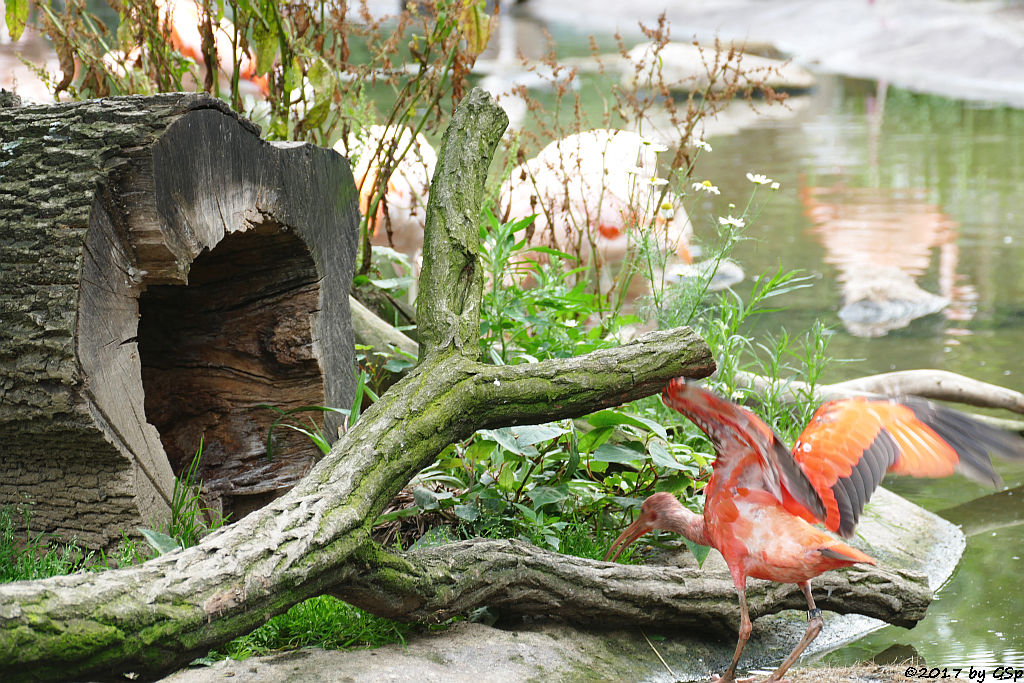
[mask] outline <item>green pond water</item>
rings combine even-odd
[[[710,216],[727,213],[729,200],[741,206],[751,187],[744,174],[749,171],[763,173],[783,184],[746,234],[753,239],[740,245],[735,255],[750,275],[781,267],[804,269],[817,276],[813,287],[786,296],[786,310],[759,321],[760,332],[802,331],[818,317],[832,328],[829,355],[851,361],[831,364],[824,381],[835,381],[892,370],[939,368],[1024,391],[1024,224],[1024,111],[966,103],[878,87],[873,83],[826,78],[790,119],[761,124],[734,135],[711,137],[714,152],[700,159],[696,174],[719,185],[723,194],[705,207],[708,215],[693,214],[699,237]],[[873,657],[902,659],[915,652],[932,667],[1024,665],[1024,602],[1020,593],[1024,558],[1024,465],[996,463],[1009,489],[997,493],[956,476],[943,480],[888,479],[887,487],[962,527],[968,537],[967,550],[953,577],[938,593],[924,621],[911,631],[888,626],[826,657],[827,662],[846,663]],[[927,292],[944,294],[954,302],[942,312],[923,316],[882,336],[866,337],[860,328],[848,329],[839,316],[844,288],[861,279],[885,279],[876,268],[897,266]]]

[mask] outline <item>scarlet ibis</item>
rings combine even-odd
[[[718,549],[727,563],[738,595],[742,619],[733,660],[720,681],[734,681],[738,662],[752,630],[744,588],[748,577],[798,584],[807,599],[809,623],[805,635],[767,681],[778,681],[821,630],[823,618],[812,597],[810,580],[828,570],[860,563],[876,564],[872,558],[811,524],[817,522],[847,538],[851,536],[864,506],[887,472],[932,477],[945,476],[956,471],[983,483],[999,486],[1002,481],[993,468],[989,454],[1016,459],[1024,459],[1024,439],[984,424],[957,411],[915,398],[896,400],[857,398],[833,401],[820,406],[790,452],[771,428],[748,410],[678,378],[671,381],[662,394],[664,403],[693,421],[711,440],[718,455],[706,490],[703,516],[691,512],[668,492],[655,493],[644,501],[641,514],[613,543],[607,554],[614,559],[639,537],[655,528],[679,533],[694,542]]]

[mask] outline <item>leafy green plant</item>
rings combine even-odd
[[[293,421],[295,416],[307,413],[336,413],[345,417],[341,430],[346,431],[360,416],[364,399],[368,399],[375,402],[379,397],[368,385],[369,375],[364,369],[360,369],[356,374],[356,386],[351,408],[347,409],[316,405],[300,406],[286,410],[269,404],[258,404],[257,408],[268,409],[279,414],[268,430],[266,445],[267,459],[272,459],[274,451],[274,431],[279,427],[291,429],[308,437],[324,455],[330,452],[331,440],[321,427],[310,417],[305,424]]]
[[[566,550],[569,536],[586,535],[590,544],[603,537],[609,527],[619,528],[609,516],[610,505],[634,509],[649,494],[664,489],[689,500],[692,508],[700,509],[698,495],[709,473],[714,449],[703,433],[652,398],[571,421],[480,431],[469,441],[451,446],[413,482],[415,506],[387,514],[381,521],[439,511],[450,511],[449,522],[464,535],[517,536],[556,550]],[[810,277],[797,271],[779,271],[756,278],[746,297],[731,289],[713,292],[708,288],[715,266],[693,279],[666,285],[659,305],[649,309],[654,320],[664,326],[692,324],[702,333],[721,363],[711,387],[725,395],[753,403],[775,429],[787,435],[802,427],[814,406],[812,394],[794,407],[780,401],[780,391],[790,379],[803,379],[813,386],[827,362],[827,330],[819,324],[798,338],[784,331],[758,342],[749,338],[749,325],[763,313],[780,310],[782,297],[810,284]],[[561,260],[573,257],[550,250],[542,251],[548,262],[539,263],[523,257],[531,250],[524,235],[531,218],[501,222],[485,211],[482,257],[491,286],[485,293],[480,323],[483,354],[497,364],[532,362],[579,353],[614,343],[614,323],[603,322],[598,312],[608,303],[572,280],[573,269],[562,268]],[[738,229],[754,210],[749,202],[742,219],[727,217],[718,250],[708,260],[715,265],[723,261],[739,238]],[[778,381],[760,396],[740,387],[739,371],[754,371]],[[690,549],[700,561],[708,551],[695,546]],[[532,285],[522,286],[524,265]]]
[[[327,406],[301,406],[285,410],[269,404],[261,404],[255,407],[269,409],[279,414],[268,430],[266,445],[267,458],[272,460],[274,452],[274,431],[279,427],[291,429],[307,436],[319,449],[324,455],[330,451],[330,439],[323,430],[312,418],[308,418],[306,423],[291,422],[296,415],[307,413],[325,413],[332,412],[342,414],[347,420],[351,414],[352,410],[334,408]]]
[[[616,344],[610,336],[615,330],[639,320],[632,316],[622,316],[592,325],[602,307],[602,297],[574,277],[580,269],[564,269],[563,261],[575,262],[575,257],[548,247],[528,245],[525,233],[534,217],[502,222],[485,208],[481,236],[481,259],[491,285],[484,293],[481,309],[481,348],[483,356],[496,364],[512,364],[538,361],[546,358],[569,357]]]
[[[480,431],[469,441],[451,446],[442,453],[436,465],[424,471],[412,482],[415,506],[383,516],[379,522],[436,510],[450,510],[462,536],[517,536],[559,551],[570,529],[578,536],[585,523],[591,524],[591,537],[599,537],[607,503],[636,504],[655,490],[692,491],[704,457],[694,453],[688,443],[671,440],[668,430],[646,410],[635,404],[628,409],[604,410],[579,420]]]

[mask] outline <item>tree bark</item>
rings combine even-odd
[[[183,664],[313,595],[334,592],[383,614],[406,618],[439,618],[486,603],[519,604],[528,612],[565,604],[567,618],[593,622],[602,620],[602,610],[642,621],[641,606],[663,590],[690,600],[659,608],[658,614],[689,613],[689,617],[669,616],[678,623],[694,623],[720,608],[731,614],[722,599],[705,599],[703,591],[735,599],[723,582],[711,585],[695,575],[566,558],[513,542],[470,542],[394,556],[370,541],[372,523],[394,495],[445,447],[481,429],[574,417],[656,393],[671,377],[704,377],[714,369],[708,347],[687,328],[648,334],[619,348],[596,351],[580,357],[513,366],[492,366],[477,362],[481,272],[476,257],[478,195],[494,148],[507,121],[483,90],[474,90],[457,108],[442,148],[431,192],[420,303],[421,363],[379,398],[293,490],[262,509],[208,536],[197,546],[165,555],[142,565],[98,574],[81,574],[0,587],[0,676],[7,680],[118,675],[130,671],[150,677]],[[857,608],[891,620],[919,614],[928,600],[923,591],[907,588],[898,604],[872,588],[859,593]],[[751,605],[757,614],[801,604],[776,586]],[[898,583],[899,576],[871,569],[864,575],[871,581]]]
[[[187,468],[202,439],[205,446],[200,475],[208,490],[236,519],[301,479],[321,453],[307,438],[282,430],[275,460],[266,460],[265,435],[276,414],[255,406],[348,405],[354,393],[352,333],[347,312],[358,220],[356,191],[346,160],[332,151],[305,145],[266,143],[256,127],[210,96],[180,93],[41,106],[0,108],[0,426],[0,504],[33,504],[32,530],[51,532],[94,548],[110,548],[138,526],[158,526],[168,518],[175,475]]]
[[[629,566],[561,555],[515,540],[504,541],[477,539],[393,555],[381,554],[362,567],[350,566],[331,593],[371,612],[397,619],[439,622],[485,605],[509,614],[552,616],[580,625],[627,624],[709,630],[724,636],[734,636],[741,621],[736,591],[728,571],[669,566]],[[827,573],[813,581],[817,606],[840,613],[859,613],[909,628],[922,619],[932,595],[925,577],[917,572],[873,568]],[[785,609],[804,609],[807,601],[797,586],[750,579],[747,591],[751,619]]]

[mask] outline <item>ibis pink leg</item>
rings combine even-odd
[[[789,655],[778,668],[766,679],[766,683],[780,681],[785,673],[795,662],[807,647],[820,633],[823,623],[820,610],[816,608],[811,592],[810,581],[805,581],[798,584],[806,597],[808,604],[808,626],[804,636]]]

